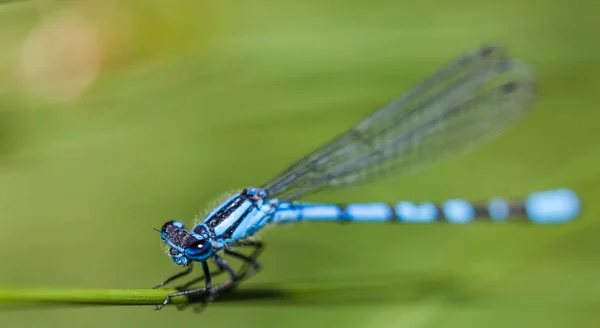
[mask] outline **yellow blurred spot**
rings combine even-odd
[[[102,44],[102,55],[104,67],[105,65],[117,62],[130,51],[131,46],[134,41],[134,19],[130,12],[119,6],[115,1],[109,0],[101,0],[99,1],[87,1],[79,4],[80,9],[86,16],[88,20],[94,23],[98,31],[98,35]]]
[[[31,96],[40,97],[45,100],[59,102],[68,102],[77,100],[92,84],[98,76],[102,62],[102,48],[98,28],[83,16],[80,11],[73,9],[67,9],[51,14],[44,18],[30,33],[21,45],[20,58],[20,75],[27,93]]]

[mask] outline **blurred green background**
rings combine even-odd
[[[307,286],[301,302],[283,297],[213,304],[200,316],[168,308],[156,314],[151,307],[102,307],[16,310],[0,307],[0,322],[3,327],[175,327],[185,325],[204,327],[550,327],[598,327],[600,323],[600,227],[595,199],[600,196],[600,147],[597,102],[600,98],[600,48],[597,44],[597,4],[590,0],[477,1],[473,0],[373,1],[127,1],[3,1],[0,13],[0,285],[93,288],[149,288],[178,270],[164,254],[155,229],[171,218],[191,223],[194,216],[225,192],[260,184],[298,158],[404,91],[459,54],[490,40],[505,43],[513,54],[530,62],[539,75],[541,100],[521,123],[493,143],[414,175],[310,197],[319,201],[441,200],[453,197],[480,199],[496,196],[517,196],[547,188],[569,187],[581,194],[586,211],[579,221],[562,226],[418,226],[311,224],[271,228],[263,235],[268,247],[261,259],[264,270],[245,285],[246,290],[272,287],[272,292],[285,292],[287,286]]]

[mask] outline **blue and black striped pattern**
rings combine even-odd
[[[484,202],[473,203],[462,199],[453,199],[437,204],[426,202],[419,204],[408,201],[402,201],[392,204],[380,202],[374,203],[352,203],[347,205],[293,202],[279,203],[271,222],[279,224],[303,221],[377,222],[425,223],[442,222],[461,224],[479,221],[488,221],[501,222],[511,220],[521,220],[525,219],[539,224],[560,223],[571,220],[579,214],[580,208],[579,197],[570,189],[559,189],[533,193],[521,201],[513,201],[497,198]]]

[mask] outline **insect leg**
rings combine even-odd
[[[182,291],[199,282],[203,280],[204,280],[204,274],[199,277],[195,278],[188,282],[182,285],[175,287],[175,289]],[[218,269],[214,271],[211,271],[210,274],[213,278],[225,272],[225,268],[221,266],[221,264],[216,261],[214,262],[218,265]]]
[[[243,265],[238,272],[240,277],[247,278],[251,276],[257,272],[261,267],[260,263],[256,261],[259,256],[264,248],[264,244],[259,241],[248,240],[240,243],[239,246],[247,246],[254,247],[254,249],[250,255],[245,255],[229,249],[225,249],[225,253],[232,256],[240,259],[244,261]],[[253,270],[249,272],[251,267]]]
[[[207,304],[215,300],[219,293],[222,291],[230,290],[236,287],[238,282],[241,280],[239,275],[235,271],[224,259],[217,255],[213,256],[214,261],[224,270],[228,272],[230,276],[230,280],[226,281],[219,285],[206,291],[210,294],[200,300],[199,306],[194,309],[197,313],[201,312],[205,307],[206,309]],[[187,303],[186,306],[179,308],[181,309],[185,308],[190,303]]]
[[[190,265],[186,266],[185,271],[181,272],[170,277],[161,283],[152,288],[155,289],[162,287],[171,282],[188,274],[192,271],[192,264],[188,264]]]
[[[207,293],[212,294],[213,292],[211,286],[211,276],[209,270],[208,264],[206,261],[202,261],[202,267],[206,284],[205,288],[198,289],[194,289],[181,291],[167,295],[162,305],[157,306],[155,310],[160,310],[169,303],[171,298],[179,296],[187,296],[197,294]]]

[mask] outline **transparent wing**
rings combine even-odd
[[[262,186],[270,196],[286,200],[296,199],[320,189],[352,185],[381,178],[391,174],[404,173],[432,164],[445,156],[466,150],[477,144],[494,138],[522,116],[535,100],[535,77],[528,65],[505,56],[504,48],[499,46],[484,46],[461,56],[445,66],[415,88],[364,119],[351,129],[297,162]]]

